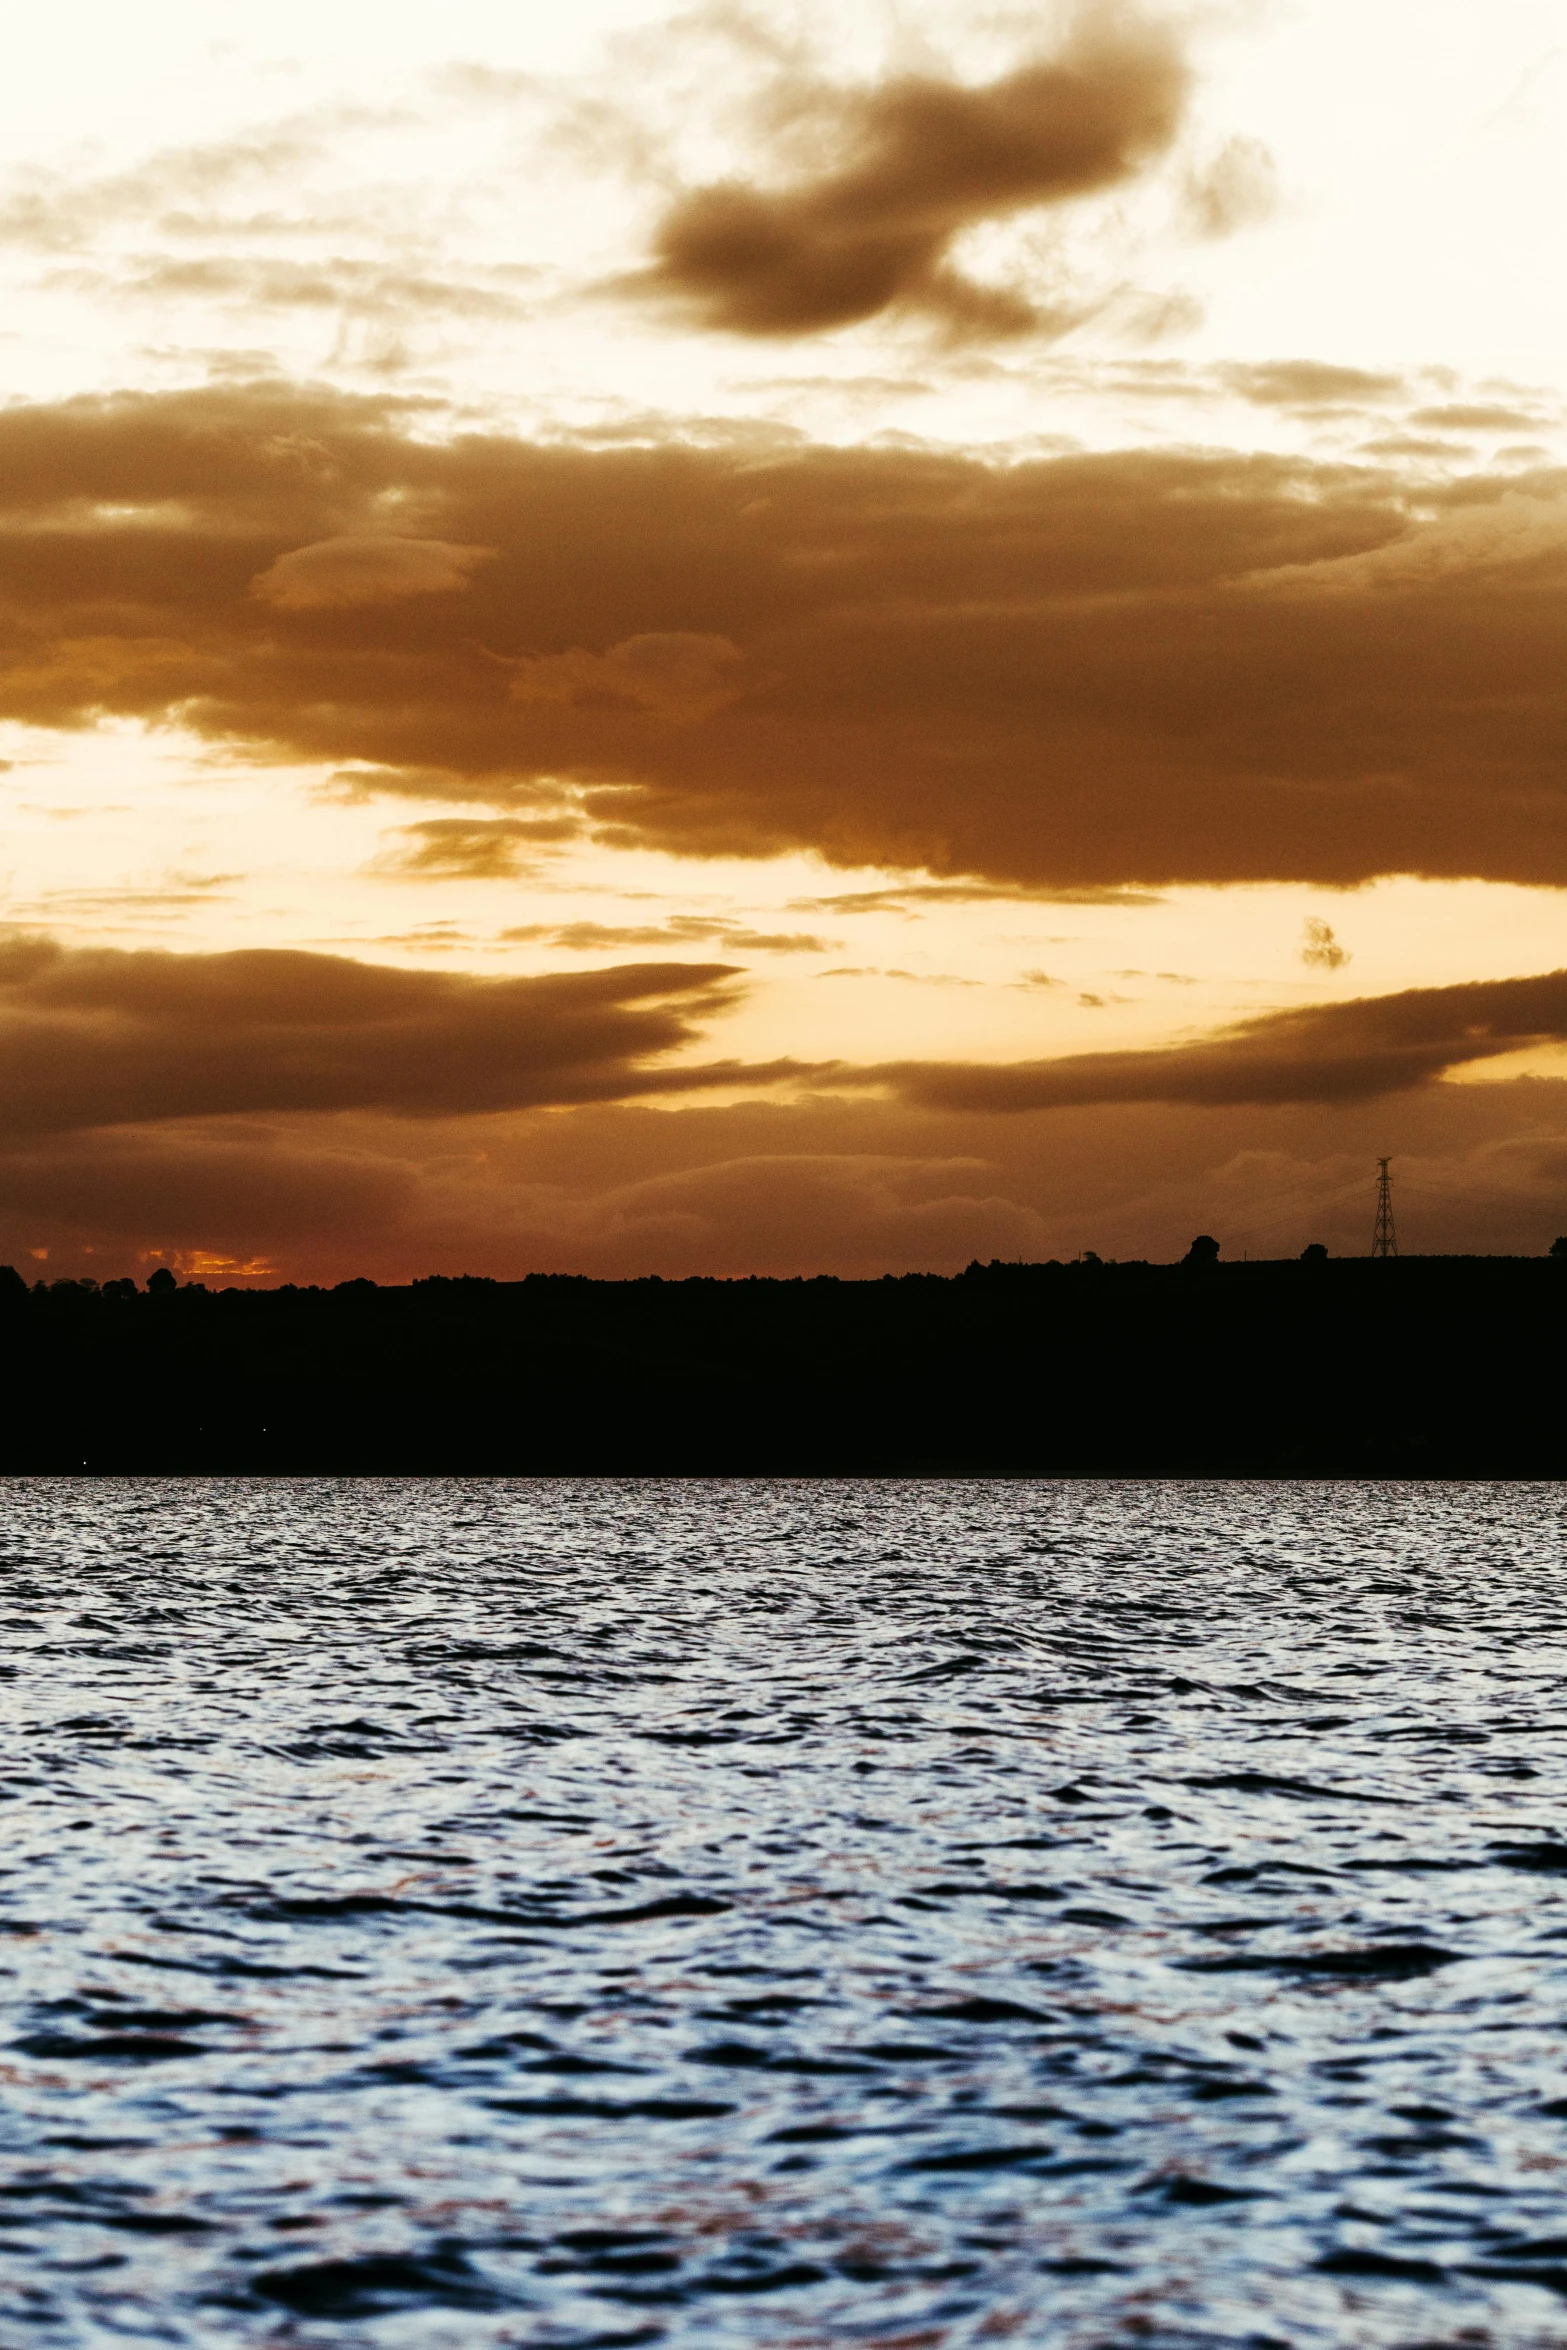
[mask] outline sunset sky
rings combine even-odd
[[[1567,289],[1567,37],[1558,0],[1218,0],[1186,10],[845,4],[660,10],[640,0],[115,7],[92,1],[30,19],[8,59],[0,204],[0,783],[6,810],[0,978],[0,1254],[35,1278],[175,1268],[213,1283],[459,1272],[880,1274],[999,1257],[1171,1256],[1207,1229],[1231,1257],[1369,1248],[1376,1157],[1391,1153],[1404,1250],[1543,1250],[1567,1224]]]

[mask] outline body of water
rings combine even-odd
[[[12,1481],[0,1490],[4,1836],[0,1846],[0,2343],[363,2344],[369,2350],[642,2345],[957,2350],[986,2345],[1538,2345],[1567,2342],[1567,1502],[1554,1485],[105,1481]]]

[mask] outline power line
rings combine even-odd
[[[1363,1176],[1357,1176],[1327,1192],[1310,1193],[1304,1180],[1279,1197],[1290,1202],[1276,1213],[1238,1223],[1230,1217],[1224,1218],[1226,1230],[1247,1234],[1281,1225],[1302,1214],[1301,1201],[1305,1202],[1304,1212],[1314,1217],[1360,1192]]]
[[[1371,1254],[1373,1258],[1395,1258],[1399,1254],[1392,1205],[1388,1156],[1378,1160],[1377,1205]]]
[[[1226,1213],[1223,1218],[1225,1233],[1245,1239],[1276,1229],[1308,1215],[1314,1218],[1356,1195],[1362,1196],[1363,1173],[1324,1193],[1309,1193],[1306,1180],[1302,1179],[1274,1197],[1283,1204],[1265,1213],[1238,1220]]]

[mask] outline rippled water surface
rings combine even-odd
[[[0,2343],[405,2344],[872,2346],[1567,2343],[1567,1664],[1562,1489],[1534,1486],[79,1481],[0,1486],[5,1733],[0,1892]]]

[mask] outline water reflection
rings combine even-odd
[[[6,1837],[0,1903],[7,2001],[0,2242],[22,2339],[500,2344],[966,2345],[1560,2343],[1567,2282],[1564,1510],[1559,1488],[869,1484],[123,1483],[10,1483],[3,1540]]]

